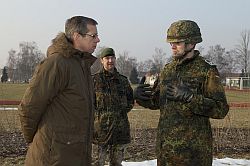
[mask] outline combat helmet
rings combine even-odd
[[[202,38],[201,36],[200,29],[196,22],[189,20],[179,20],[179,21],[172,23],[167,31],[167,42],[171,43],[172,42],[181,42],[190,43],[194,44],[202,42]]]

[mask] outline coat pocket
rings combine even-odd
[[[85,140],[86,134],[87,133],[79,132],[78,130],[78,133],[73,131],[64,132],[60,131],[56,131],[53,135],[52,142],[50,150],[51,156],[51,165],[81,165],[83,161],[86,157],[88,153],[86,139]]]
[[[112,117],[107,115],[108,114],[105,114],[100,117],[96,117],[94,121],[94,127],[93,142],[96,144],[104,145],[105,144],[109,141],[112,136],[113,131],[114,127],[114,121]]]

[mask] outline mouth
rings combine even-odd
[[[173,54],[176,54],[178,52],[176,50],[172,50]]]

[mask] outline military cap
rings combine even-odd
[[[100,57],[102,58],[108,56],[115,56],[115,53],[113,49],[111,48],[107,48],[103,49],[103,51],[101,53]]]

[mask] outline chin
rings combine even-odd
[[[90,50],[89,52],[91,55],[94,51],[95,50]]]
[[[173,54],[173,57],[177,59],[181,59],[183,55],[177,54]]]

